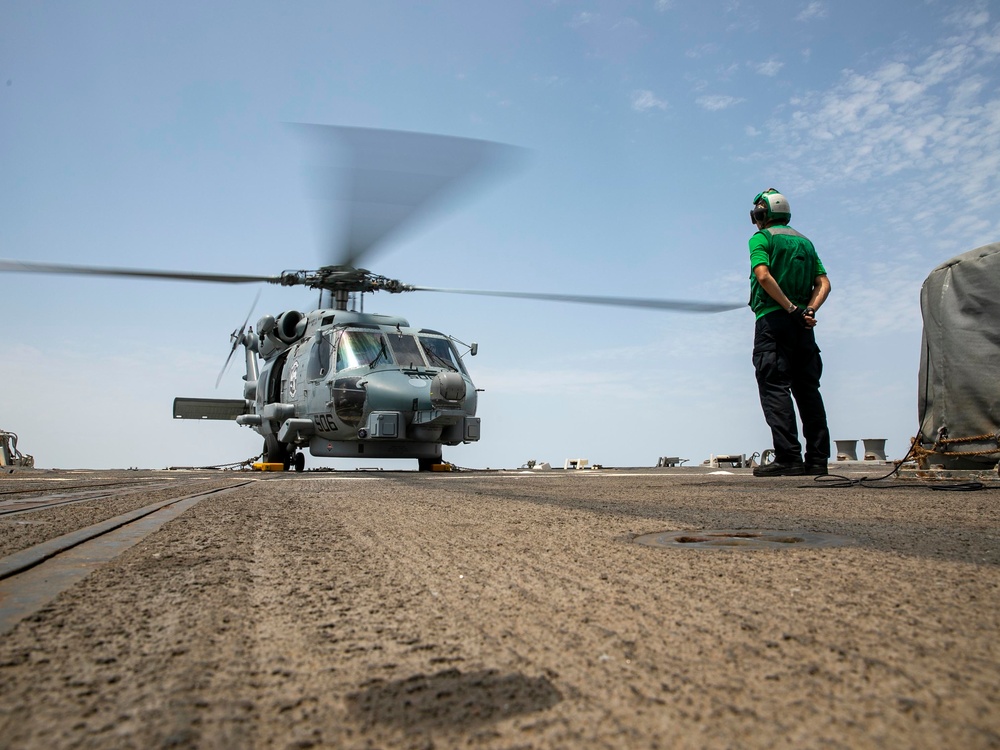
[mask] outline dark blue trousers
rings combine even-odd
[[[766,421],[771,430],[776,462],[793,463],[802,460],[802,447],[799,441],[793,398],[802,422],[802,432],[805,443],[805,463],[810,464],[826,464],[830,456],[830,439],[825,409],[819,388],[822,371],[822,361],[813,330],[805,328],[788,313],[778,309],[756,320],[753,354],[753,360],[761,404]]]

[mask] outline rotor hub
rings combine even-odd
[[[283,286],[296,286],[301,285],[334,293],[347,292],[347,293],[385,291],[392,293],[412,291],[413,287],[397,280],[374,274],[366,269],[335,265],[336,266],[325,266],[315,271],[284,271],[276,282]]]

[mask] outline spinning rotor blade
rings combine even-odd
[[[615,306],[702,313],[716,313],[740,309],[746,306],[746,303],[719,303],[661,299],[614,297],[523,292],[515,292],[451,289],[416,286],[408,286],[407,290],[469,295],[500,297]]]
[[[232,358],[242,341],[250,318],[259,300],[261,293],[259,289],[243,323],[240,328],[233,332],[232,336],[233,342],[230,352],[217,379],[216,388],[218,388],[223,377],[229,368]]]
[[[339,205],[344,210],[338,220],[331,216],[330,223],[342,226],[340,239],[329,238],[327,265],[355,267],[374,247],[443,198],[462,181],[467,190],[469,178],[476,174],[483,177],[490,167],[497,167],[523,150],[510,146],[486,141],[423,133],[321,125],[293,124],[298,131],[308,136],[324,150],[330,150],[333,163],[324,167],[320,190],[322,198]],[[335,151],[339,145],[342,155],[338,159]]]
[[[118,277],[127,277],[224,283],[257,283],[261,282],[280,283],[281,277],[186,272],[140,269],[81,266],[0,259],[0,272],[15,272],[88,275]]]

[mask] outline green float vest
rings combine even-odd
[[[759,231],[769,238],[769,271],[787,297],[799,307],[807,306],[811,296],[815,279],[819,272],[818,256],[811,241],[803,235],[788,226],[773,226]],[[751,273],[751,293],[749,305],[755,313],[767,307],[776,307],[777,303],[760,286],[755,276]]]

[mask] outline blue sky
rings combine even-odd
[[[287,122],[309,122],[431,132],[503,142],[526,149],[521,162],[365,259],[367,268],[415,285],[729,301],[746,299],[750,200],[765,187],[778,187],[790,198],[794,226],[814,240],[834,287],[816,330],[827,366],[823,384],[834,439],[886,437],[889,457],[902,457],[916,428],[921,283],[936,265],[966,250],[1000,240],[1000,8],[994,3],[825,1],[751,2],[462,2],[130,3],[5,2],[0,12],[0,257],[57,262],[262,274],[319,266],[325,257],[316,203],[303,177],[309,157]],[[749,310],[702,316],[416,293],[365,300],[366,310],[390,313],[481,345],[468,363],[480,393],[483,441],[445,451],[458,466],[511,468],[533,458],[561,465],[569,457],[616,466],[654,465],[658,456],[679,455],[697,463],[714,453],[753,453],[769,446],[750,362],[753,320]],[[0,276],[4,351],[0,364],[0,422],[43,467],[154,467],[237,462],[260,451],[259,436],[235,425],[177,422],[170,415],[173,396],[237,397],[242,387],[237,366],[214,388],[232,330],[244,319],[255,288],[19,275]],[[313,293],[266,287],[253,315],[313,307]],[[342,464],[309,458],[307,466]]]

